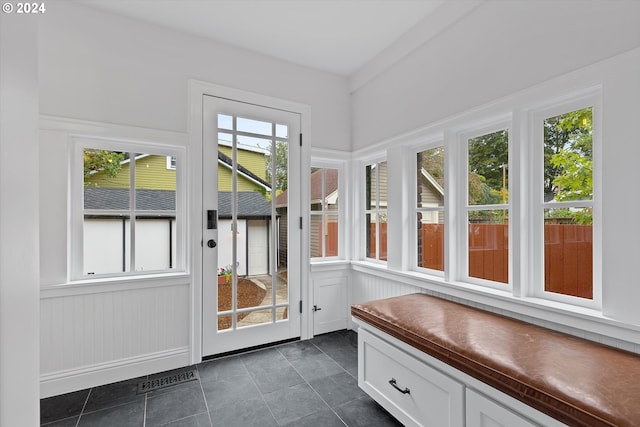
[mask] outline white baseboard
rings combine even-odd
[[[106,384],[151,374],[190,365],[190,352],[188,346],[169,350],[141,355],[73,369],[42,374],[40,378],[40,397],[44,398]]]

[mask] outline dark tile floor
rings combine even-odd
[[[351,331],[340,331],[318,336],[311,340],[294,342],[204,362],[196,365],[200,379],[137,395],[137,383],[147,377],[137,378],[41,400],[41,424],[53,427],[100,426],[135,427],[168,426],[174,427],[311,426],[401,426],[396,420],[357,387],[357,334]],[[147,378],[159,377],[167,373],[158,373]]]

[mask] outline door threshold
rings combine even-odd
[[[206,361],[218,359],[236,355],[240,354],[244,354],[253,352],[267,348],[274,347],[291,342],[300,341],[300,337],[295,337],[297,338],[293,338],[274,342],[246,348],[207,356],[203,357],[202,362]]]

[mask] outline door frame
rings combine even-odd
[[[203,96],[211,96],[293,112],[300,115],[300,129],[304,137],[301,149],[301,188],[309,188],[309,173],[304,172],[310,170],[311,110],[309,106],[295,102],[197,80],[188,80],[188,103],[189,109],[188,124],[189,145],[187,155],[187,163],[189,170],[190,190],[187,196],[188,213],[187,217],[188,243],[187,264],[191,270],[192,280],[190,294],[190,357],[192,363],[199,363],[202,359],[203,314],[202,309],[203,293],[202,258],[203,254],[202,235],[202,189],[203,171],[201,158],[203,134]],[[300,275],[301,273],[300,296],[302,302],[301,325],[301,340],[313,338],[313,324],[310,320],[312,301],[312,294],[310,288],[310,273],[309,258],[308,221],[306,213],[310,202],[307,190],[300,193],[300,207],[303,220],[300,247],[301,258]]]

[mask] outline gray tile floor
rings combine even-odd
[[[41,425],[61,427],[92,426],[144,427],[159,426],[185,427],[300,426],[401,426],[396,420],[357,387],[357,334],[351,331],[340,331],[318,336],[311,340],[293,342],[259,350],[204,362],[197,365],[199,380],[136,395],[138,382],[148,377],[133,379],[41,400]],[[163,376],[164,372],[147,377]]]

